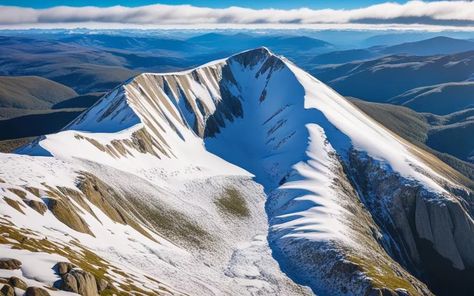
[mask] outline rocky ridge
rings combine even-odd
[[[326,86],[284,59],[261,47],[186,72],[163,74],[142,74],[116,88],[59,133],[43,137],[18,152],[25,155],[1,155],[13,173],[1,170],[1,186],[8,217],[2,224],[10,233],[2,244],[23,246],[21,235],[47,235],[57,252],[80,266],[81,259],[57,250],[64,246],[80,250],[84,257],[94,256],[94,266],[79,269],[62,266],[54,278],[63,289],[85,295],[104,293],[104,281],[111,283],[118,293],[136,292],[146,295],[158,291],[171,294],[192,293],[206,295],[227,292],[297,295],[310,292],[302,286],[309,286],[313,292],[335,295],[431,295],[433,290],[442,291],[453,279],[440,279],[440,269],[450,268],[459,274],[459,290],[469,288],[470,282],[465,280],[473,266],[471,193],[457,182],[455,173],[447,175],[442,163],[424,151],[417,150],[384,129]],[[20,222],[23,214],[44,220],[48,230]],[[240,210],[245,204],[245,215],[232,215],[237,206],[223,207],[222,201],[237,203]],[[137,256],[144,255],[163,270],[155,271]],[[251,250],[264,254],[262,261],[253,261]],[[268,243],[257,239],[268,227]],[[107,241],[119,239],[124,249]],[[102,279],[91,273],[99,267]],[[247,266],[248,261],[259,268],[255,271]],[[136,268],[144,272],[131,277]],[[35,248],[45,250],[44,241]],[[193,254],[196,260],[182,254]]]

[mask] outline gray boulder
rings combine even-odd
[[[62,275],[62,279],[61,288],[63,290],[72,292],[77,293],[84,296],[98,296],[98,288],[96,280],[94,276],[88,272],[78,268],[73,268],[68,272]]]
[[[67,273],[63,275],[62,280],[61,289],[65,291],[73,292],[78,293],[78,284],[76,278],[72,275],[68,273]]]
[[[73,264],[66,262],[58,262],[55,266],[55,268],[58,274],[62,276],[63,275],[69,272],[75,267]]]

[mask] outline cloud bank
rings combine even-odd
[[[301,27],[310,27],[314,25],[330,25],[367,24],[373,25],[384,24],[417,25],[446,26],[474,26],[474,1],[434,1],[430,2],[418,1],[410,1],[403,4],[388,2],[357,9],[344,10],[328,9],[313,9],[305,8],[284,10],[280,9],[253,9],[237,7],[230,7],[221,9],[191,6],[192,5],[164,5],[160,4],[135,7],[116,6],[103,8],[99,7],[75,7],[61,6],[45,9],[37,9],[8,6],[0,6],[0,27],[13,27],[21,25],[37,25],[74,24],[87,27],[87,24],[116,24],[140,26],[175,26],[250,25],[255,27],[277,25],[277,26],[294,25]]]

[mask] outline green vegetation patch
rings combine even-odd
[[[219,209],[223,212],[234,216],[241,217],[248,217],[250,214],[250,212],[246,201],[240,193],[239,191],[234,188],[226,188],[224,193],[215,201],[215,203]]]
[[[407,290],[409,293],[409,295],[420,295],[420,293],[416,291],[412,284],[406,279],[405,279],[396,273],[394,268],[383,262],[376,262],[366,257],[361,257],[353,255],[349,255],[349,261],[355,264],[361,268],[363,273],[368,277],[369,277],[372,283],[375,288],[387,288],[393,290],[400,288]]]
[[[185,241],[196,247],[202,248],[211,238],[210,234],[203,229],[197,224],[193,222],[190,218],[179,212],[169,209],[166,210],[156,205],[146,205],[137,199],[132,198],[139,213],[144,219],[154,227],[155,231],[172,240],[175,238],[179,241]]]

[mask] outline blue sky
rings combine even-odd
[[[158,3],[165,4],[188,4],[196,6],[219,8],[223,8],[231,6],[237,6],[253,8],[278,8],[282,9],[306,7],[318,9],[325,8],[336,8],[334,9],[364,7],[375,4],[386,2],[378,0],[362,0],[358,1],[350,0],[186,0],[140,0],[130,1],[108,0],[68,0],[70,1],[48,0],[39,1],[37,0],[0,0],[0,5],[6,5],[39,8],[47,8],[61,5],[76,6],[94,6],[105,7],[119,5],[134,7]],[[390,1],[402,3],[407,1],[394,1]]]

